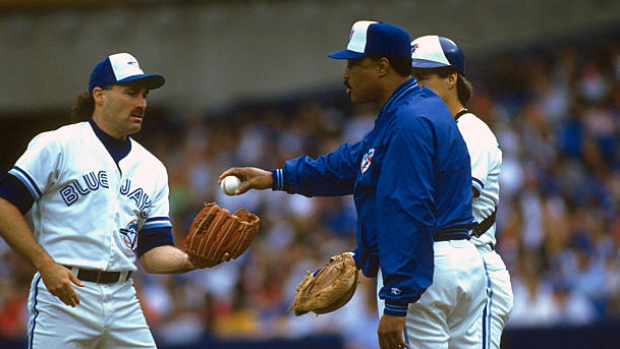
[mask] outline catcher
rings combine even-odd
[[[334,311],[342,307],[351,299],[355,292],[358,281],[358,277],[359,273],[354,261],[352,252],[345,252],[331,257],[329,263],[324,267],[312,273],[308,272],[296,289],[296,294],[293,302],[287,311],[287,313],[293,308],[296,316],[302,315],[311,311],[317,314],[322,314]]]
[[[216,203],[208,203],[195,217],[185,242],[185,248],[191,263],[200,268],[212,267],[223,261],[239,257],[250,245],[258,231],[260,218],[244,209],[240,209],[231,215],[228,210],[220,208]]]

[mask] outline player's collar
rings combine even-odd
[[[455,121],[459,119],[459,118],[465,114],[470,113],[466,108],[461,109],[454,117]]]
[[[131,149],[131,142],[129,136],[124,140],[120,140],[113,137],[104,132],[102,129],[97,126],[93,119],[90,119],[89,122],[99,140],[100,140],[112,157],[117,164],[125,157],[127,156]]]

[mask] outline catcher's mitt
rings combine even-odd
[[[320,314],[327,313],[338,309],[346,304],[352,297],[356,289],[358,276],[359,273],[354,261],[352,253],[346,252],[331,257],[329,264],[313,273],[307,271],[307,274],[297,287],[295,298],[287,313],[293,308],[296,316],[302,315],[310,311]]]
[[[185,248],[191,262],[196,266],[200,268],[212,267],[220,263],[225,253],[229,253],[230,258],[237,258],[248,248],[257,232],[258,232],[260,218],[244,209],[241,209],[230,215],[229,211],[221,208],[215,203],[209,203],[198,213],[193,222],[185,242]]]

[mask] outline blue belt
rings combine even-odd
[[[433,236],[435,242],[439,241],[458,240],[469,240],[470,236],[467,230],[460,230],[456,231],[452,230],[445,231],[447,230],[442,230],[438,232]]]

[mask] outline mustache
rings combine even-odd
[[[346,88],[351,89],[351,87],[348,82],[348,80],[344,80],[344,81],[343,83]]]
[[[131,115],[135,115],[137,116],[144,117],[145,111],[144,109],[140,108],[138,109],[134,109],[131,113]]]

